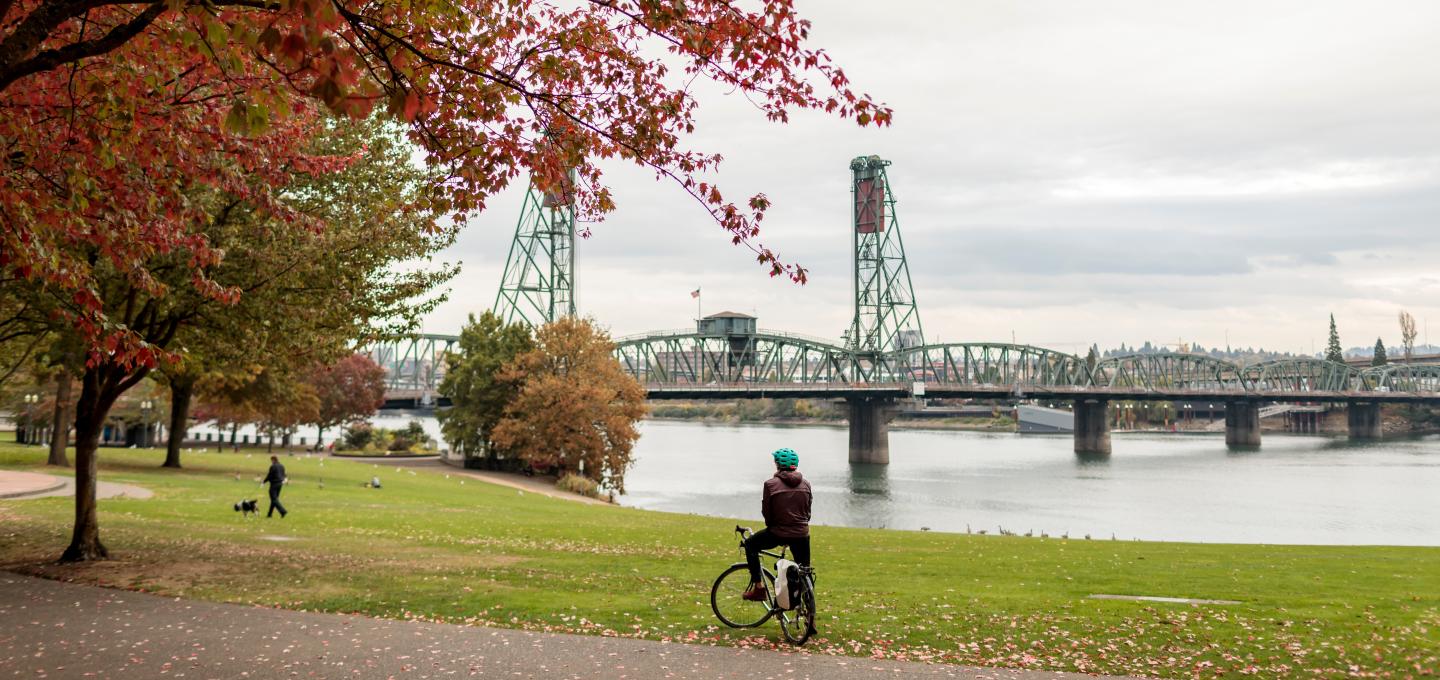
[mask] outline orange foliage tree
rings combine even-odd
[[[636,423],[645,415],[644,388],[624,370],[612,354],[614,347],[607,334],[589,320],[566,317],[536,330],[535,349],[521,355],[501,373],[504,380],[524,383],[492,433],[493,443],[536,467],[580,474],[619,493],[624,493],[624,478],[638,434]]]

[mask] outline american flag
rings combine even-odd
[[[700,296],[700,289],[698,288],[693,291],[690,294],[692,298],[699,298]]]

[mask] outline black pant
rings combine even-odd
[[[768,528],[752,535],[745,543],[745,550],[752,583],[761,582],[760,559],[759,551],[771,549],[783,545],[788,546],[793,554],[794,561],[802,565],[810,565],[810,540],[808,536],[797,538],[787,538],[775,536]]]
[[[273,513],[278,510],[283,518],[288,513],[279,500],[281,489],[281,485],[272,483],[269,487],[269,510],[267,513],[267,517],[273,516]]]

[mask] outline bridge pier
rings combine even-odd
[[[1381,439],[1383,434],[1380,404],[1373,402],[1348,402],[1347,407],[1347,415],[1349,435],[1350,440],[1376,440]]]
[[[1258,403],[1253,401],[1232,401],[1225,404],[1225,436],[1227,448],[1236,449],[1250,449],[1259,448],[1261,444],[1261,430]]]
[[[1074,452],[1081,457],[1094,456],[1109,456],[1111,452],[1111,441],[1107,411],[1108,401],[1101,399],[1079,399],[1074,402],[1073,416],[1074,424]]]
[[[888,424],[895,412],[895,400],[888,398],[851,397],[846,399],[848,410],[849,432],[849,463],[882,464],[889,464]]]

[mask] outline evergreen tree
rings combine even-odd
[[[1382,366],[1387,365],[1388,361],[1385,347],[1381,339],[1377,337],[1371,364],[1373,366]]]
[[[1325,359],[1332,362],[1340,363],[1344,363],[1344,357],[1343,350],[1341,346],[1335,321],[1333,314],[1331,314],[1330,319],[1329,336],[1325,355]]]

